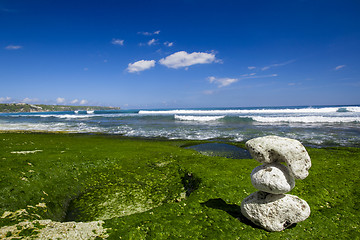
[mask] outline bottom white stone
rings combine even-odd
[[[269,231],[281,231],[295,223],[303,221],[310,216],[310,208],[306,201],[303,200],[296,196],[288,194],[273,194],[260,191],[253,193],[242,201],[241,206],[241,211],[243,215],[255,224]]]

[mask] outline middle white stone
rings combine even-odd
[[[253,186],[257,189],[268,193],[279,194],[286,193],[292,190],[295,185],[295,181],[294,177],[290,174],[289,170],[285,165],[275,162],[276,163],[264,164],[259,166],[254,169],[251,174],[251,181]]]

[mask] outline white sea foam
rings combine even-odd
[[[202,116],[184,115],[176,115],[173,117],[177,120],[186,121],[200,121],[200,122],[215,121],[223,118],[226,116]]]
[[[63,115],[57,114],[42,114],[22,115],[10,115],[8,116],[15,117],[35,117],[48,118],[53,117],[51,118],[70,119],[82,119],[97,117],[111,118],[116,117],[130,117],[138,115],[134,113],[124,113],[104,114],[84,114],[78,113],[80,114],[61,114]]]
[[[122,116],[124,115],[116,114],[86,114],[77,113],[73,114],[34,114],[28,115],[30,114],[24,115],[8,115],[11,117],[15,117],[20,118],[18,117],[31,118],[37,117],[42,118],[51,118],[70,119],[80,119],[91,118],[96,116],[107,117],[111,117]]]
[[[251,116],[252,119],[258,122],[273,123],[283,122],[296,123],[343,123],[360,122],[360,117],[334,117],[314,116],[298,116],[278,117],[269,117],[255,116]]]
[[[87,111],[87,114],[94,114],[94,111]]]
[[[287,108],[265,109],[237,109],[215,110],[158,110],[140,110],[138,114],[160,114],[158,115],[165,114],[209,114],[213,115],[220,114],[261,114],[294,113],[335,113],[340,111],[355,112],[360,112],[360,107],[345,106],[343,107],[327,107],[311,108],[313,107],[305,108]]]
[[[12,117],[21,118],[19,117],[28,118],[32,118],[36,117],[43,118],[59,118],[63,119],[70,118],[87,118],[92,117],[91,115],[77,114],[25,114],[21,114],[17,115],[9,115],[7,116]]]
[[[81,132],[85,133],[90,132],[103,132],[106,130],[102,128],[94,126],[90,126],[86,124],[82,123],[77,124],[55,123],[5,123],[7,124],[0,123],[0,130],[17,130],[38,131],[53,131],[76,132]]]
[[[45,131],[67,131],[68,129],[67,125],[64,123],[53,123],[49,124],[43,123],[8,123],[4,124],[0,124],[0,130],[26,130]]]

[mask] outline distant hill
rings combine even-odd
[[[56,105],[51,105],[37,104],[15,103],[10,103],[8,104],[0,104],[0,112],[6,113],[15,112],[40,112],[61,111],[69,111],[84,110],[88,111],[99,110],[119,110],[120,108],[116,107],[112,107],[90,106],[78,106]]]

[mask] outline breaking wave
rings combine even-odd
[[[202,122],[215,121],[221,119],[222,119],[226,116],[202,116],[184,115],[176,115],[173,117],[177,120],[184,121],[198,121]]]
[[[360,122],[360,117],[334,117],[314,116],[303,116],[283,117],[271,117],[255,116],[250,117],[257,122],[272,123],[279,123],[283,122],[294,123],[356,123]]]

